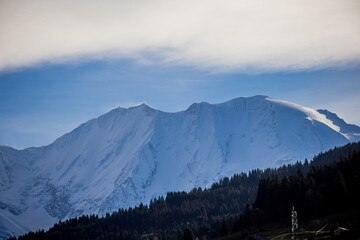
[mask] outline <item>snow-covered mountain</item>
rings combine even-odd
[[[101,214],[136,205],[142,202],[147,203],[153,198],[164,194],[168,191],[189,190],[195,187],[208,187],[219,178],[255,168],[273,167],[307,158],[311,159],[313,155],[333,147],[360,140],[360,127],[348,124],[334,114],[325,110],[318,111],[291,103],[262,96],[256,96],[249,98],[239,98],[220,104],[199,103],[191,105],[187,110],[174,113],[168,113],[153,109],[145,104],[126,109],[118,108],[83,124],[71,132],[64,135],[48,146],[18,150],[8,147],[0,147],[0,231],[3,237],[53,225],[58,220],[90,213]]]

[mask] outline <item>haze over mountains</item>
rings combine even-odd
[[[153,109],[145,104],[126,109],[118,108],[85,123],[61,137],[48,146],[18,150],[4,146],[0,148],[0,236],[16,235],[38,228],[49,227],[59,220],[91,213],[100,214],[148,202],[153,198],[164,194],[168,191],[188,191],[195,187],[209,187],[214,182],[225,176],[255,168],[273,167],[309,158],[322,151],[354,141],[360,141],[360,127],[346,123],[335,114],[325,110],[315,110],[264,96],[256,96],[248,98],[239,98],[220,104],[198,103],[191,105],[187,110],[174,113],[168,113]]]

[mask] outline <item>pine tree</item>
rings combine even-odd
[[[184,231],[183,240],[195,240],[195,237],[193,232],[188,226]]]
[[[233,225],[231,233],[235,233],[240,231],[242,227],[241,222],[241,218],[243,217],[241,214],[237,217],[236,218]]]
[[[228,225],[225,219],[223,219],[220,230],[220,234],[221,236],[225,236],[229,234],[228,227]]]

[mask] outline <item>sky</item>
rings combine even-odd
[[[255,95],[265,95],[316,109],[327,109],[336,113],[350,123],[360,125],[360,24],[360,1],[319,0],[315,2],[308,0],[270,0],[219,1],[211,0],[187,1],[124,0],[86,1],[5,0],[0,2],[0,144],[22,149],[26,147],[46,145],[90,119],[101,115],[116,107],[129,107],[145,102],[154,108],[170,112],[184,110],[194,102],[220,103],[237,97],[247,97]]]

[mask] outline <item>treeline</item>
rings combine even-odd
[[[275,184],[270,188],[266,188],[268,181],[281,183],[280,179],[287,176],[290,182],[300,174],[304,175],[314,171],[314,166],[319,166],[323,164],[338,161],[343,156],[347,157],[351,152],[360,150],[360,143],[353,143],[316,156],[310,164],[306,159],[304,163],[298,162],[292,165],[283,166],[277,169],[253,170],[248,173],[236,174],[230,178],[225,177],[208,189],[195,188],[190,192],[169,192],[166,197],[160,197],[151,201],[149,205],[141,205],[134,208],[122,209],[102,217],[94,215],[86,215],[57,223],[46,232],[42,230],[35,233],[31,232],[17,239],[134,239],[151,239],[155,236],[160,239],[181,239],[185,228],[190,227],[197,236],[211,237],[219,236],[224,229],[224,218],[228,226],[235,226],[233,222],[239,224],[239,212],[247,213],[251,211],[246,206],[255,202],[255,206],[267,209],[266,200],[261,196],[266,196],[269,189],[275,188]],[[260,181],[260,190],[257,189]],[[260,197],[257,198],[258,190]],[[274,176],[278,180],[273,180]]]
[[[300,171],[294,176],[286,176],[281,179],[275,175],[259,182],[258,194],[253,207],[267,210],[271,214],[280,218],[283,216],[288,216],[293,202],[298,210],[300,219],[311,219],[316,218],[325,214],[329,214],[329,211],[338,212],[347,208],[359,208],[358,203],[360,203],[360,152],[354,152],[347,158],[343,158],[339,162],[317,167],[313,166],[305,177]]]
[[[335,161],[341,161],[341,159],[348,157],[349,154],[360,151],[360,142],[356,142],[358,143],[350,143],[344,146],[340,147],[336,147],[324,153],[320,153],[317,155],[315,155],[311,164],[311,165],[316,166],[321,166],[326,165]]]
[[[286,176],[279,178],[275,173],[273,176],[260,180],[256,200],[252,207],[248,206],[243,214],[238,216],[233,225],[232,232],[242,231],[246,235],[252,232],[260,231],[262,226],[271,222],[280,221],[284,219],[288,220],[290,215],[292,205],[294,205],[302,222],[327,216],[337,214],[341,215],[347,212],[351,212],[351,217],[350,221],[360,224],[360,196],[359,192],[360,188],[360,151],[353,151],[347,158],[339,157],[340,161],[325,165],[312,165],[309,170],[306,176],[299,170],[295,176]],[[355,235],[358,236],[360,229],[355,229]],[[327,156],[339,156],[332,152]],[[320,154],[322,161],[325,159]]]

